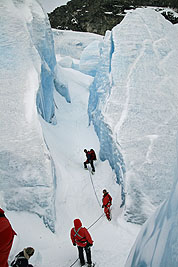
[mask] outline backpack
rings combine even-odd
[[[92,149],[90,149],[91,158],[92,160],[96,160],[96,155],[94,150]]]

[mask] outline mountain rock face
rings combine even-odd
[[[55,9],[52,13],[48,14],[51,25],[52,28],[77,31],[97,33],[98,34],[104,35],[107,30],[111,30],[114,26],[120,23],[128,10],[143,6],[158,6],[157,10],[161,12],[165,17],[173,23],[178,23],[178,18],[175,18],[172,12],[167,12],[163,11],[162,7],[169,7],[178,10],[178,4],[177,0],[134,0],[130,1],[126,0],[71,0],[65,5],[59,7]]]

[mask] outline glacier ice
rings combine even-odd
[[[175,181],[172,190],[168,199],[159,207],[151,218],[143,225],[141,230],[126,262],[125,267],[137,266],[167,267],[167,266],[174,267],[178,266],[177,248],[178,248],[178,194],[178,179],[177,181],[178,173],[178,167],[176,170]]]
[[[108,160],[111,166],[115,171],[118,183],[121,184],[121,190],[122,206],[125,202],[124,181],[125,171],[125,165],[122,154],[120,152],[119,143],[115,142],[113,138],[112,130],[107,122],[107,118],[105,112],[103,112],[105,104],[105,101],[109,96],[111,88],[110,79],[110,57],[112,49],[111,42],[111,32],[107,31],[103,44],[102,46],[100,43],[101,49],[100,48],[101,56],[96,73],[94,80],[90,88],[89,104],[88,108],[89,118],[90,123],[92,121],[94,125],[97,134],[100,141],[100,156],[101,160]]]
[[[45,223],[54,232],[55,212],[54,206],[55,192],[55,169],[44,139],[37,111],[36,104],[37,103],[39,112],[47,122],[54,122],[53,84],[54,74],[54,70],[56,62],[55,58],[52,34],[47,17],[38,2],[30,0],[5,0],[1,1],[0,18],[0,69],[1,73],[0,84],[0,106],[1,112],[0,129],[0,194],[6,209],[20,211],[27,211],[35,213],[42,217]]]
[[[54,41],[57,64],[55,71],[55,81],[54,79],[56,89],[66,100],[70,104],[71,100],[70,94],[68,88],[68,79],[65,75],[65,68],[72,68],[88,74],[95,73],[96,71],[96,67],[98,62],[99,54],[99,43],[103,40],[103,36],[91,33],[85,33],[72,31],[54,30],[53,28]],[[88,52],[90,52],[89,57],[87,57]],[[94,55],[97,56],[94,60]],[[91,51],[93,55],[91,58]],[[92,51],[91,46],[93,49]]]
[[[83,51],[88,45],[94,41],[99,40],[97,41],[102,41],[103,37],[104,36],[97,35],[97,34],[81,32],[70,31],[60,30],[55,30],[53,29],[54,40],[55,46],[55,53],[61,55],[61,57],[68,56],[73,57],[71,58],[77,59],[79,60]]]
[[[53,34],[47,16],[43,13],[42,17],[42,12],[38,12],[37,6],[33,4],[31,7],[31,11],[33,19],[30,23],[28,21],[27,25],[32,42],[38,53],[41,59],[40,83],[37,95],[37,104],[38,110],[41,115],[46,121],[50,122],[54,122],[55,111],[54,106],[53,96],[54,84],[54,72],[56,64],[56,60],[55,56],[54,47]]]
[[[101,147],[100,156],[102,160],[107,159],[116,173],[118,182],[122,184],[122,195],[124,201],[126,192],[126,198],[125,215],[128,221],[142,224],[152,213],[159,204],[167,198],[172,186],[176,152],[175,149],[175,144],[178,121],[178,100],[176,76],[178,71],[178,65],[176,60],[178,57],[178,42],[175,42],[175,27],[160,14],[151,9],[138,9],[127,14],[123,21],[109,32],[106,33],[101,50],[101,55],[100,60],[93,83],[90,88],[90,96],[88,109],[90,122],[92,121],[100,141]]]
[[[79,70],[84,73],[90,75],[94,77],[96,75],[97,67],[99,63],[100,55],[100,50],[102,46],[102,42],[98,40],[96,40],[92,42],[82,51],[80,59]]]

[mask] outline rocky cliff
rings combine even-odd
[[[168,7],[178,10],[178,1],[176,0],[120,0],[71,0],[65,5],[59,7],[55,9],[52,13],[48,14],[52,29],[53,28],[60,29],[64,29],[76,31],[89,32],[105,35],[106,30],[110,30],[116,25],[120,23],[128,10],[138,8],[136,7],[151,6],[156,6],[158,11],[162,13],[165,17],[173,23],[178,23],[178,18],[174,17],[173,12],[165,12],[163,8]]]

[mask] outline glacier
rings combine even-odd
[[[175,180],[169,198],[159,207],[151,218],[143,225],[134,245],[131,250],[130,254],[124,267],[129,267],[133,266],[144,267],[148,266],[157,267],[168,267],[166,266],[174,267],[178,267],[178,258],[177,256],[178,240],[177,238],[178,234],[178,180],[178,163],[175,169]],[[177,160],[178,158],[178,149],[177,151]]]
[[[73,59],[77,59],[80,60],[80,58],[81,58],[85,48],[86,48],[94,42],[101,41],[103,40],[103,36],[101,36],[96,34],[85,32],[81,32],[79,33],[74,31],[58,30],[53,29],[54,41],[55,47],[55,51],[56,55],[60,54],[61,57],[69,56],[73,58]],[[86,62],[87,66],[88,62]]]
[[[144,225],[126,263],[126,267],[133,266],[173,267],[177,265],[177,174],[174,182],[174,167],[176,162],[177,108],[177,77],[178,65],[177,61],[178,45],[177,25],[172,25],[152,9],[138,9],[127,14],[122,23],[106,33],[105,37],[91,34],[51,30],[47,17],[36,0],[2,0],[0,4],[0,64],[1,72],[0,83],[1,87],[0,98],[1,119],[0,126],[0,204],[5,209],[19,235],[23,237],[18,248],[32,242],[37,252],[34,258],[34,263],[40,266],[58,266],[59,258],[64,266],[75,258],[75,252],[71,250],[68,234],[74,216],[83,216],[88,226],[96,219],[100,211],[100,206],[94,209],[96,202],[87,172],[81,175],[83,155],[82,147],[86,144],[90,146],[94,144],[101,153],[97,163],[96,184],[97,193],[100,197],[103,182],[111,190],[114,201],[113,218],[111,225],[104,221],[96,229],[92,229],[97,241],[92,251],[100,265],[122,266],[128,250],[140,226],[124,222],[122,215],[129,221],[142,224],[159,205],[163,203]],[[59,122],[56,126],[55,109],[53,95],[54,87],[65,99],[55,92]],[[119,209],[119,197],[120,189],[115,183],[114,170],[117,178],[117,182],[122,187],[121,192],[123,209]],[[88,88],[91,83],[88,110],[90,128],[87,125],[86,103],[88,99]],[[114,246],[110,247],[110,242],[103,243],[103,232],[105,232],[105,240],[115,242]],[[46,228],[38,220],[34,214],[42,217]],[[98,136],[99,143],[93,131],[93,125]],[[59,57],[56,64],[55,53]],[[56,159],[54,164],[51,154]],[[102,257],[104,250],[106,257]],[[59,182],[57,187],[56,176]],[[170,198],[166,199],[171,191]],[[47,227],[56,234],[51,233]],[[113,171],[109,168],[108,161]]]
[[[122,193],[123,205],[125,202],[125,216],[127,220],[135,223],[142,224],[152,213],[169,195],[173,182],[176,153],[176,137],[178,121],[178,99],[176,77],[178,70],[178,65],[175,60],[178,56],[178,44],[175,40],[175,34],[176,26],[165,20],[165,18],[151,8],[139,9],[129,12],[121,23],[106,33],[102,46],[100,43],[100,58],[97,64],[96,75],[90,89],[90,94],[88,110],[90,123],[94,124],[95,129],[100,141],[100,158],[103,160],[108,160],[111,166],[116,171],[117,181],[122,187]]]
[[[45,224],[53,231],[55,230],[55,167],[44,139],[43,134],[39,120],[39,114],[48,122],[55,124],[55,110],[53,98],[54,84],[54,75],[56,63],[53,35],[49,23],[47,16],[37,1],[27,0],[18,1],[14,0],[3,0],[0,4],[0,69],[1,73],[0,84],[1,88],[0,95],[0,106],[1,110],[0,133],[0,198],[2,199],[7,210],[23,211],[27,211],[38,214],[43,219]]]

